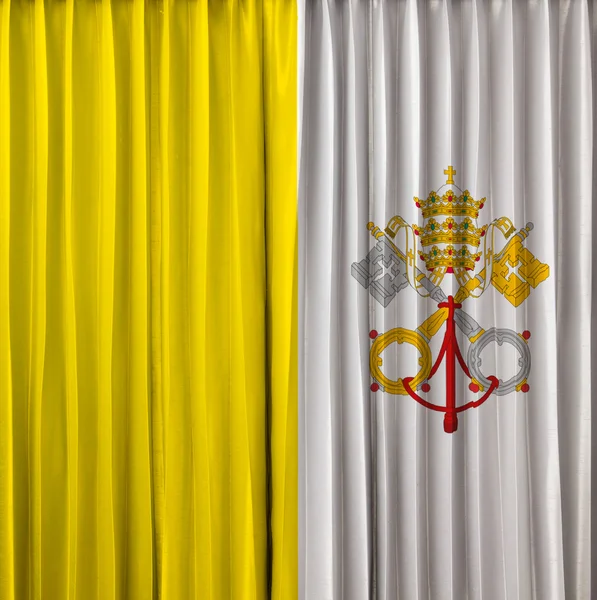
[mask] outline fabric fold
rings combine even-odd
[[[97,518],[98,542],[98,597],[114,598],[116,594],[113,487],[112,465],[113,461],[113,380],[112,367],[113,353],[115,242],[116,216],[116,104],[113,25],[111,4],[109,0],[103,0],[98,10],[99,14],[98,30],[100,42],[99,54],[100,124],[99,188],[98,241],[98,314],[97,319],[98,335],[98,415],[97,486],[98,494]]]
[[[11,175],[11,160],[10,141],[11,137],[10,58],[10,33],[11,3],[4,2],[0,11],[0,398],[12,398],[12,366],[11,347],[10,302]],[[13,425],[12,402],[0,402],[0,507],[11,514],[13,510]],[[14,600],[15,586],[14,582],[15,574],[14,557],[13,553],[15,529],[11,518],[1,520],[0,533],[0,594],[10,600]]]
[[[29,543],[30,590],[35,599],[42,596],[42,484],[42,457],[41,452],[42,398],[46,341],[46,249],[48,155],[48,92],[47,85],[45,14],[43,2],[36,2],[31,9],[33,44],[33,106],[34,130],[32,206],[31,253],[30,345],[28,396],[29,482],[29,519],[31,525]]]
[[[269,428],[267,440],[269,454],[271,511],[269,516],[271,535],[269,554],[271,562],[271,598],[277,600],[297,598],[298,592],[298,471],[297,390],[298,328],[297,310],[298,288],[298,239],[296,191],[297,173],[296,137],[285,132],[296,129],[297,62],[296,37],[297,4],[290,1],[279,2],[264,0],[263,5],[263,78],[265,184],[266,274],[267,371]]]
[[[64,251],[65,297],[63,308],[65,351],[65,391],[66,401],[68,504],[68,556],[67,579],[68,598],[76,597],[78,502],[78,392],[76,324],[76,311],[74,285],[74,269],[73,254],[74,250],[73,221],[73,101],[73,34],[74,0],[66,0],[65,7],[64,47],[64,211]]]
[[[4,1],[0,8],[0,430],[0,595],[4,598],[150,599],[296,598],[297,479],[292,457],[296,458],[297,263],[296,142],[296,4],[233,0],[200,2],[163,0],[154,3],[68,0],[56,3]],[[276,510],[268,513],[268,493]]]
[[[194,583],[196,596],[214,600],[214,579],[218,577],[217,563],[213,554],[215,546],[213,529],[218,507],[212,505],[212,472],[216,467],[213,457],[210,453],[210,422],[207,417],[210,392],[208,380],[207,359],[210,349],[207,337],[207,303],[208,291],[204,283],[208,273],[208,235],[210,219],[210,115],[210,65],[209,32],[210,16],[207,4],[190,5],[189,39],[189,104],[198,108],[191,112],[188,132],[189,148],[189,211],[188,216],[189,272],[193,274],[189,283],[190,320],[189,325],[191,420],[193,503],[193,513]]]

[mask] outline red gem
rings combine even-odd
[[[448,197],[448,201],[451,202],[452,202],[453,198],[451,195]]]
[[[380,386],[376,383],[372,383],[374,384],[371,384],[370,388],[372,392],[377,392],[380,388]]]
[[[375,330],[371,330],[369,335],[371,339],[375,339],[378,335],[378,332]]]
[[[468,386],[471,392],[475,393],[479,392],[479,388],[480,389],[478,385],[472,382]]]
[[[526,340],[528,340],[531,336],[531,332],[527,330],[526,330],[522,332],[522,337]]]
[[[480,259],[479,255],[478,258],[477,256],[475,260],[478,262]]]
[[[448,253],[450,256],[452,254],[452,250],[449,250]]]
[[[448,223],[448,228],[451,229],[452,229],[453,225],[452,223]]]
[[[416,205],[419,209],[420,207],[420,203],[418,202],[416,202]]]
[[[485,231],[484,229],[481,233],[481,237],[483,237],[485,235]]]
[[[427,383],[423,383],[421,387],[421,390],[426,393],[430,391],[430,385]]]
[[[484,205],[484,203],[480,203],[479,208],[482,209]]]
[[[417,235],[419,235],[419,231],[417,230],[414,231],[415,235],[419,236]]]
[[[527,393],[530,389],[530,386],[526,383],[521,386],[521,390],[523,393]]]

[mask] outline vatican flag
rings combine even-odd
[[[300,383],[301,480],[300,577],[304,598],[381,599],[586,599],[590,598],[591,316],[592,199],[594,112],[591,54],[591,8],[588,2],[427,2],[384,0],[366,3],[306,2],[300,23],[300,165],[299,180],[301,243],[300,274],[304,300],[300,309],[301,346]]]

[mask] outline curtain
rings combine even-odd
[[[3,0],[0,4],[0,599],[222,599],[295,598],[297,590],[297,384],[296,31],[297,8],[292,1],[97,0],[31,1]]]
[[[300,494],[300,597],[322,599],[588,599],[591,595],[591,360],[593,349],[591,334],[593,229],[596,41],[596,4],[585,1],[431,0],[305,1],[299,16],[299,80],[300,362],[299,366]]]

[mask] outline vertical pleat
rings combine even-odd
[[[145,56],[145,28],[146,10],[143,0],[135,0],[130,7],[129,19],[130,29],[130,187],[130,226],[128,231],[130,247],[129,283],[130,287],[128,357],[128,424],[126,432],[128,441],[126,482],[126,555],[125,572],[126,584],[123,598],[141,599],[156,597],[157,585],[154,576],[154,549],[151,474],[151,423],[149,358],[150,354],[149,319],[149,257],[150,249],[148,177],[149,161],[147,132],[146,81],[149,72]]]
[[[148,16],[150,44],[150,205],[151,254],[150,258],[151,272],[150,276],[151,344],[151,436],[152,458],[152,485],[155,533],[156,571],[157,594],[161,594],[163,578],[164,512],[164,434],[163,413],[164,387],[162,373],[162,359],[163,353],[161,332],[162,328],[162,262],[162,213],[161,200],[163,191],[161,175],[163,168],[159,142],[163,129],[160,124],[163,119],[164,111],[160,107],[161,93],[160,86],[161,50],[163,42],[158,17],[157,4],[153,4]]]
[[[8,600],[14,600],[15,596],[14,540],[13,509],[13,441],[11,341],[10,320],[10,231],[11,201],[11,152],[10,148],[11,132],[10,75],[10,47],[9,38],[10,32],[11,2],[4,2],[0,9],[0,429],[0,514],[9,516],[0,519],[0,595]]]
[[[76,598],[78,501],[78,403],[76,319],[74,281],[73,246],[73,196],[72,192],[73,160],[73,89],[72,85],[73,69],[73,22],[74,0],[67,0],[65,4],[64,53],[64,212],[64,255],[65,291],[63,319],[64,323],[65,363],[66,428],[68,499],[67,534],[68,538],[67,569],[67,591],[69,600]]]
[[[76,529],[77,541],[71,552],[75,552],[75,598],[97,598],[99,581],[110,575],[98,573],[100,536],[104,533],[98,530],[98,499],[100,492],[98,488],[98,455],[100,434],[98,430],[99,386],[99,339],[98,314],[100,290],[98,290],[99,274],[100,229],[98,225],[100,212],[101,119],[102,91],[100,87],[101,57],[99,42],[101,34],[101,23],[98,19],[99,5],[78,2],[73,1],[72,49],[72,99],[71,142],[72,158],[70,162],[71,198],[71,216],[70,223],[72,250],[76,345],[77,403],[78,442],[77,447]],[[104,535],[110,536],[112,532],[107,530]]]
[[[524,13],[518,11],[519,4],[507,2],[494,12],[488,26],[491,43],[490,72],[490,116],[491,130],[490,152],[491,198],[498,200],[489,203],[492,219],[506,214],[518,227],[525,226],[521,221],[522,205],[525,200],[522,194],[524,182],[523,175],[524,113],[520,110],[524,100],[524,75],[525,65],[522,34],[525,22]],[[506,595],[531,595],[530,580],[521,581],[529,571],[528,566],[522,569],[526,558],[519,555],[518,539],[519,533],[518,509],[525,510],[529,503],[523,498],[518,498],[518,471],[523,464],[526,468],[526,455],[517,448],[525,443],[524,437],[520,438],[517,431],[521,414],[518,402],[497,401],[495,405],[495,442],[494,451],[497,461],[496,484],[499,489],[499,519],[501,532],[499,538],[499,560],[503,567],[503,583]],[[492,316],[495,323],[511,323],[516,325],[517,309],[492,293]],[[489,361],[494,372],[502,374],[507,368],[507,360],[502,352],[494,351]],[[486,321],[488,313],[481,313]]]
[[[231,597],[232,576],[231,485],[230,389],[231,371],[234,367],[226,358],[230,356],[231,339],[230,328],[230,249],[229,228],[231,220],[230,207],[230,147],[231,141],[230,112],[230,70],[229,3],[210,3],[208,7],[209,29],[209,132],[208,211],[206,253],[206,275],[210,285],[206,291],[205,338],[208,343],[205,367],[207,389],[206,412],[208,456],[210,463],[210,505],[213,509],[211,522],[212,574],[212,598]]]
[[[163,41],[167,47],[161,81],[164,85],[163,102],[167,96],[167,126],[160,141],[161,148],[165,154],[163,175],[167,193],[163,198],[163,206],[167,206],[168,219],[162,221],[163,229],[168,231],[168,255],[164,246],[163,260],[168,266],[164,273],[164,287],[169,290],[168,307],[164,303],[164,330],[169,331],[168,352],[169,381],[164,386],[167,410],[165,414],[165,480],[163,580],[162,594],[167,598],[196,597],[194,586],[195,577],[192,448],[192,416],[191,401],[183,402],[175,401],[181,398],[190,398],[189,321],[188,289],[189,283],[189,234],[188,219],[190,199],[188,191],[190,174],[188,166],[189,149],[188,122],[191,110],[189,102],[189,21],[188,6],[184,3],[172,2],[169,7],[164,6],[164,28],[169,30]]]
[[[159,70],[157,80],[159,104],[158,111],[157,143],[160,169],[159,170],[160,179],[157,192],[159,200],[157,210],[158,214],[159,241],[161,254],[160,271],[160,313],[161,369],[162,373],[161,384],[161,402],[164,457],[163,478],[165,489],[166,483],[166,465],[168,417],[171,383],[170,378],[170,364],[171,360],[169,319],[171,290],[169,285],[170,273],[170,162],[169,144],[170,116],[170,0],[163,0],[160,6],[160,17],[158,17],[160,39],[157,62]],[[168,551],[165,543],[162,550],[164,554]],[[164,501],[164,515],[167,509]]]
[[[299,290],[305,289],[305,275],[306,239],[304,223],[306,212],[306,205],[304,193],[304,179],[302,175],[306,154],[303,150],[306,138],[302,135],[308,131],[304,118],[307,99],[305,92],[308,86],[306,65],[309,57],[310,23],[310,16],[306,3],[298,3],[297,26],[297,164],[297,181],[298,203],[297,211],[298,231],[298,284]],[[298,405],[297,415],[298,443],[298,534],[297,538],[298,554],[297,574],[298,578],[298,598],[305,598],[307,583],[307,555],[306,550],[308,541],[307,534],[306,508],[307,486],[307,454],[305,446],[306,434],[306,402],[304,398],[305,374],[305,353],[306,335],[298,335],[297,379]],[[306,303],[304,294],[298,294],[298,332],[304,331]]]
[[[194,579],[195,597],[215,600],[214,591],[219,572],[214,550],[219,542],[213,535],[218,528],[214,522],[220,510],[217,504],[212,504],[212,471],[217,470],[219,457],[210,453],[211,429],[208,417],[211,392],[207,362],[211,349],[207,336],[207,316],[208,288],[204,285],[208,272],[208,246],[211,205],[210,198],[210,96],[209,9],[207,3],[191,3],[189,7],[189,38],[188,47],[189,69],[189,104],[195,109],[189,111],[188,134],[189,203],[188,208],[188,267],[190,275],[188,291],[189,313],[189,337],[190,369],[189,373],[191,421],[191,472],[193,523],[192,542],[194,562],[191,566]]]
[[[8,239],[9,283],[6,289],[9,295],[9,328],[11,357],[13,482],[14,564],[14,597],[27,597],[29,593],[28,563],[29,559],[29,495],[28,404],[30,337],[31,267],[32,263],[31,242],[34,166],[33,93],[33,56],[34,40],[32,36],[32,3],[10,4],[10,19],[9,44],[5,65],[8,64],[8,71],[2,71],[9,76],[10,128],[10,138],[4,143],[10,152],[9,169],[10,235]],[[6,15],[6,2],[2,8]]]
[[[594,251],[592,217],[595,206],[592,172],[595,143],[592,132],[596,105],[591,84],[591,73],[596,67],[591,61],[589,2],[569,3],[561,13],[559,47],[560,52],[559,109],[559,186],[557,192],[558,218],[558,275],[556,293],[557,327],[558,389],[566,398],[566,404],[558,403],[558,435],[560,443],[559,459],[561,482],[562,548],[556,557],[562,561],[565,585],[562,595],[581,598],[596,594],[590,583],[590,563],[586,558],[590,553],[590,529],[587,523],[591,505],[591,428],[592,409],[591,354],[593,345],[589,322],[594,303],[590,273],[592,256]],[[555,584],[553,571],[545,580],[544,589]]]
[[[34,135],[32,215],[31,256],[30,342],[28,399],[29,477],[29,518],[31,528],[29,538],[29,560],[30,596],[36,600],[41,598],[42,568],[41,546],[42,500],[41,480],[42,474],[41,454],[42,396],[45,350],[46,318],[46,240],[48,156],[48,102],[44,5],[42,1],[35,1],[31,14],[34,43],[33,65],[34,75],[33,96]]]
[[[589,17],[591,57],[591,66],[593,103],[595,107],[595,98],[597,98],[597,56],[597,11],[594,3],[588,2]],[[591,506],[591,533],[590,546],[591,560],[590,567],[591,571],[590,582],[591,590],[597,589],[597,502],[592,501]],[[597,447],[597,438],[595,434],[597,430],[597,422],[594,418],[594,402],[591,402],[591,481],[595,482],[597,475],[597,462],[594,458]],[[591,351],[591,395],[594,396],[595,383],[597,372],[597,352]],[[593,141],[593,197],[597,196],[597,152]],[[597,320],[595,311],[592,311],[591,322],[591,338],[595,339],[597,335]],[[591,281],[597,281],[597,264],[594,260],[591,264]],[[593,140],[597,139],[597,115],[593,110]],[[593,226],[597,225],[597,210],[592,210],[592,218]],[[591,499],[593,497],[595,486],[591,486]]]
[[[114,159],[116,166],[114,182],[114,244],[112,321],[111,394],[113,400],[127,396],[128,388],[130,350],[129,346],[130,326],[129,306],[131,301],[130,279],[131,243],[130,234],[132,217],[129,197],[131,188],[130,146],[131,142],[130,120],[131,93],[130,78],[130,64],[127,45],[122,43],[122,39],[128,39],[130,34],[128,15],[131,6],[124,3],[113,3],[111,16],[113,41],[115,119]],[[112,498],[112,531],[114,550],[114,591],[116,599],[124,595],[126,586],[126,566],[128,555],[126,530],[128,518],[126,506],[128,491],[127,485],[128,473],[126,469],[112,469],[111,476]],[[126,464],[128,451],[129,407],[130,402],[113,402],[110,407],[111,411],[112,464]]]
[[[265,0],[263,7],[263,81],[265,132],[265,158],[266,170],[265,189],[266,207],[268,372],[269,432],[269,452],[271,459],[271,555],[272,565],[271,598],[277,600],[291,600],[298,597],[297,563],[298,497],[297,364],[298,340],[297,336],[298,254],[297,206],[296,81],[296,33],[297,7],[294,2]]]
[[[342,30],[344,25],[341,5],[326,1],[326,8],[329,30],[331,55],[334,59],[335,67],[331,82],[333,87],[332,106],[332,134],[330,138],[331,162],[330,193],[328,229],[324,233],[328,247],[330,264],[329,279],[329,296],[328,339],[338,339],[340,335],[340,314],[333,309],[338,303],[338,280],[342,276],[337,261],[343,232],[340,226],[344,186],[345,121],[345,58],[342,49]],[[342,422],[344,418],[344,412],[342,404],[342,381],[340,377],[340,354],[330,351],[328,368],[330,369],[329,386],[330,390],[329,407],[331,418],[331,438],[330,453],[332,461],[332,486],[331,507],[332,546],[335,560],[333,578],[334,594],[341,597],[344,595],[344,583],[342,575],[342,565],[344,561],[343,491],[344,483],[344,471],[343,467],[344,455],[341,451],[343,438]]]
[[[169,557],[168,498],[167,471],[169,449],[167,444],[168,432],[168,414],[170,398],[170,365],[171,361],[169,320],[170,300],[169,274],[170,270],[170,234],[169,217],[170,181],[169,130],[170,106],[170,0],[153,4],[152,11],[151,97],[152,101],[151,115],[152,153],[155,161],[152,165],[151,206],[152,248],[156,255],[152,257],[152,292],[151,296],[153,325],[152,336],[155,347],[152,366],[158,377],[153,382],[152,408],[153,412],[154,482],[156,521],[158,538],[156,548],[158,555],[158,593],[167,597],[170,564],[165,560]]]
[[[131,196],[132,182],[132,120],[131,115],[132,97],[130,48],[132,41],[130,18],[132,3],[117,2],[112,4],[111,16],[113,41],[115,121],[114,126],[115,131],[113,152],[116,169],[114,181],[114,212],[113,275],[111,385],[111,448],[113,465],[126,465],[131,447],[128,443],[130,427],[134,426],[129,417],[134,405],[134,399],[129,397],[130,363],[132,359],[130,341],[132,325],[130,311],[133,291],[130,284],[133,247],[132,235],[133,221]],[[134,494],[135,488],[129,490],[128,483],[130,475],[128,468],[112,469],[111,475],[113,519],[112,532],[114,548],[114,589],[116,598],[126,597],[127,587],[127,563],[129,559],[128,547],[129,537],[127,533],[129,515],[127,506],[129,493]],[[143,198],[136,201],[143,207]],[[127,398],[124,402],[119,398]]]
[[[46,274],[47,290],[46,313],[46,347],[42,399],[40,452],[42,457],[41,492],[43,503],[41,518],[41,558],[42,568],[41,597],[68,597],[68,569],[64,568],[68,561],[69,547],[69,486],[66,481],[70,473],[68,468],[69,448],[66,442],[69,427],[66,368],[67,352],[67,332],[64,319],[68,293],[65,256],[65,200],[67,192],[65,188],[66,130],[65,95],[69,92],[65,85],[66,71],[65,57],[66,3],[62,3],[59,10],[45,12],[46,41],[48,136],[48,167],[46,203]],[[56,479],[64,480],[65,486],[55,486]],[[53,574],[49,578],[44,573]]]
[[[591,53],[591,66],[593,106],[597,97],[597,51],[597,8],[594,3],[588,3]],[[589,543],[590,547],[591,559],[590,567],[591,571],[590,582],[591,590],[597,589],[597,502],[592,501],[591,506],[591,538]],[[594,417],[594,402],[591,402],[591,482],[595,481],[597,477],[597,462],[594,458],[597,447],[597,437],[595,433],[597,429],[597,421]],[[594,395],[595,384],[597,373],[597,352],[591,352],[591,395]],[[593,197],[597,196],[597,152],[593,141]],[[597,318],[594,310],[591,317],[591,339],[597,339]],[[591,278],[593,282],[597,280],[597,264],[594,260],[591,264]],[[593,110],[593,140],[597,139],[597,115]],[[597,224],[597,210],[592,210],[592,216],[593,230]],[[595,486],[591,485],[591,499],[593,497]],[[595,291],[595,286],[591,289]]]
[[[365,598],[371,587],[371,579],[368,567],[371,559],[371,521],[366,509],[372,498],[367,484],[370,479],[370,465],[367,454],[369,444],[370,414],[366,393],[369,383],[362,366],[368,347],[363,338],[369,330],[369,308],[357,297],[352,295],[339,315],[339,324],[342,346],[346,349],[357,342],[359,359],[342,352],[340,375],[342,379],[340,394],[343,403],[342,450],[345,456],[343,489],[352,491],[347,498],[345,491],[342,500],[342,530],[347,546],[343,559],[342,582],[345,598]],[[345,206],[351,208],[350,212],[341,215],[343,234],[337,249],[340,257],[354,255],[369,242],[367,231],[360,226],[363,219],[367,220],[369,216],[368,189],[367,160],[359,150],[368,143],[368,122],[365,114],[368,101],[367,88],[367,31],[363,18],[366,14],[366,6],[354,1],[344,7],[342,34],[342,43],[347,50],[345,65],[345,87],[344,132],[346,143],[342,173],[342,187],[346,195]],[[350,567],[364,548],[366,559],[354,568]],[[342,270],[338,276],[343,283],[348,274]],[[360,431],[353,441],[348,434],[352,431]],[[353,310],[357,313],[356,321],[352,318]]]
[[[462,84],[467,91],[463,96],[463,114],[469,114],[471,118],[463,120],[463,146],[462,150],[463,162],[467,169],[467,177],[476,190],[488,183],[488,167],[480,154],[487,148],[487,120],[488,107],[486,82],[481,78],[487,67],[487,46],[485,30],[486,23],[484,3],[475,1],[467,12],[463,7],[463,21],[462,28],[463,36],[466,41],[462,48],[464,63]],[[467,551],[467,591],[470,597],[483,597],[485,583],[489,577],[499,577],[489,560],[486,568],[484,560],[484,552],[487,547],[482,538],[483,527],[487,522],[487,518],[483,513],[484,507],[482,478],[485,471],[482,466],[484,446],[481,442],[484,420],[476,413],[466,417],[467,423],[465,438],[464,458],[466,466],[465,512],[469,515],[465,530],[465,540]],[[479,310],[475,304],[467,308],[472,317],[478,320]]]
[[[386,28],[386,21],[391,21],[389,3],[369,2],[369,24],[368,28],[369,46],[369,74],[370,102],[368,106],[369,132],[369,145],[368,166],[370,182],[368,205],[370,222],[383,223],[391,210],[385,200],[391,196],[391,181],[393,177],[393,166],[396,162],[394,141],[395,123],[391,100],[395,88],[392,77],[387,76],[391,73],[394,57],[387,51],[393,37],[390,23]],[[375,551],[374,576],[374,596],[385,600],[397,594],[398,579],[400,575],[392,566],[396,558],[396,544],[392,543],[396,532],[396,524],[392,517],[393,504],[396,500],[394,471],[391,467],[392,457],[395,453],[395,440],[388,433],[388,429],[395,421],[395,412],[392,404],[379,402],[376,395],[368,394],[372,409],[372,421],[371,426],[376,442],[373,448],[375,466],[373,480],[375,491],[374,513],[376,522],[374,535]],[[390,328],[391,317],[374,305],[370,313],[370,329],[382,332]],[[374,157],[387,154],[389,160],[377,161]]]
[[[304,597],[334,598],[334,567],[332,498],[333,494],[331,433],[332,429],[330,398],[330,344],[329,340],[330,308],[330,296],[329,281],[321,281],[320,271],[331,274],[330,230],[333,207],[333,192],[331,180],[325,176],[333,172],[333,140],[335,87],[333,81],[333,67],[327,2],[316,3],[306,3],[305,22],[305,61],[304,92],[303,132],[300,162],[301,176],[299,187],[299,202],[302,206],[302,217],[308,226],[301,255],[303,274],[303,295],[308,301],[304,306],[302,318],[303,339],[301,375],[301,396],[304,400],[302,407],[304,423],[302,446],[304,454],[305,502],[304,527],[305,544],[304,559]]]
[[[425,30],[422,23],[423,8],[412,0],[398,6],[396,17],[388,20],[388,29],[396,28],[399,36],[396,48],[391,54],[393,71],[397,76],[391,88],[397,108],[394,127],[391,132],[392,155],[391,184],[387,201],[394,214],[398,213],[414,223],[420,219],[415,204],[395,206],[405,189],[419,189],[425,184],[427,145],[419,145],[419,140],[426,135],[426,110],[427,90],[424,69],[414,69],[413,65],[423,65],[424,56]],[[395,486],[394,495],[396,537],[398,541],[396,560],[398,564],[397,588],[396,595],[417,599],[426,597],[428,584],[427,519],[427,463],[426,459],[428,415],[424,409],[415,403],[398,403],[393,406],[395,427],[399,433],[394,441],[394,451],[400,457],[399,467],[394,470]],[[426,317],[427,301],[421,297],[411,302],[398,303],[390,317],[414,329]],[[398,351],[394,353],[395,372],[414,374],[419,369],[417,352]],[[406,543],[412,544],[412,552],[400,552],[399,548]],[[415,425],[411,425],[413,413]]]
[[[230,529],[231,533],[230,566],[230,596],[255,600],[267,595],[266,467],[265,463],[266,417],[266,346],[265,201],[263,78],[263,2],[231,2],[227,8],[228,16],[227,34],[229,49],[227,70],[230,137],[228,175],[230,182],[229,192],[230,216],[228,239],[230,251],[229,278],[230,343],[228,360],[231,366],[229,386],[230,482]]]
[[[114,519],[112,472],[113,463],[112,402],[112,375],[115,238],[116,134],[116,120],[112,10],[110,0],[103,0],[100,7],[96,5],[99,15],[100,56],[99,77],[100,95],[100,179],[98,229],[98,319],[98,432],[97,497],[98,559],[98,598],[114,598],[116,593],[115,570]]]

